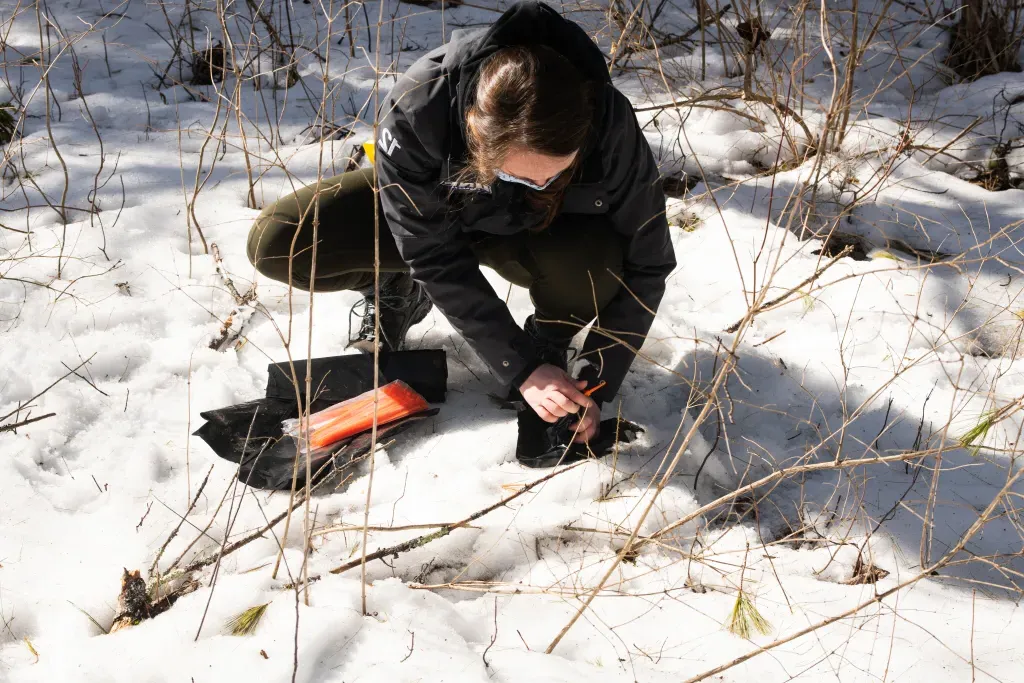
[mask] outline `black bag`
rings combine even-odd
[[[446,397],[447,383],[447,368],[445,352],[441,350],[409,350],[379,353],[380,385],[397,380],[403,381],[430,403],[443,403]],[[326,401],[325,407],[353,397],[373,389],[373,357],[370,353],[311,359],[313,396],[315,400]],[[269,366],[266,396],[294,401],[296,396],[288,363],[276,363]],[[293,363],[303,401],[305,400],[306,360],[298,360]]]
[[[269,365],[268,381],[265,398],[200,413],[207,422],[194,432],[221,457],[239,464],[238,478],[243,483],[260,489],[289,490],[295,475],[297,488],[306,485],[306,465],[301,460],[296,474],[297,446],[294,440],[282,434],[282,420],[297,418],[299,413],[291,370],[286,362]],[[315,412],[373,389],[374,383],[373,356],[367,353],[312,359],[311,385],[313,396],[311,410]],[[447,366],[444,350],[380,352],[380,385],[400,379],[432,403],[444,402],[446,394]],[[335,444],[328,452],[315,455],[309,463],[314,482],[368,453],[371,445],[371,431],[366,431]],[[378,427],[378,444],[437,412],[435,409]],[[299,399],[305,406],[306,360],[298,360],[293,363],[299,387]]]

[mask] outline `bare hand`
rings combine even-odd
[[[579,443],[587,443],[598,435],[600,424],[600,409],[595,403],[583,413],[581,419],[572,426],[572,429],[575,433],[574,442]]]
[[[553,423],[565,415],[578,413],[583,409],[596,413],[596,405],[592,399],[583,394],[580,390],[586,386],[586,382],[572,379],[566,372],[554,365],[544,364],[535,369],[520,387],[520,392],[527,404],[546,422]]]

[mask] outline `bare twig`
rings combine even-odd
[[[4,425],[0,425],[0,433],[17,430],[20,427],[30,424],[55,416],[57,413],[49,413],[44,415],[23,420],[22,421]]]

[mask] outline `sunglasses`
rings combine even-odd
[[[555,181],[565,173],[565,170],[562,171],[548,179],[543,185],[536,184],[529,180],[518,177],[507,173],[499,169],[495,169],[495,173],[496,177],[503,181],[522,185],[537,191],[542,191],[546,189]]]

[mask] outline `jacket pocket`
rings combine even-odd
[[[570,185],[567,189],[562,204],[561,213],[578,214],[603,214],[608,212],[608,203],[607,194],[602,184],[598,183],[584,184]]]

